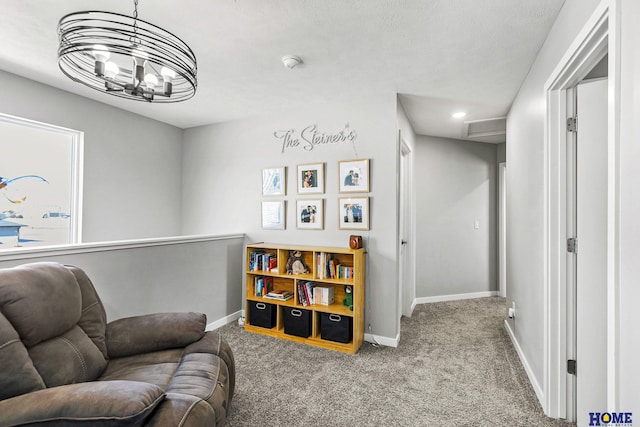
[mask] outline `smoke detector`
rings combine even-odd
[[[286,68],[292,69],[302,63],[302,59],[297,56],[291,55],[287,55],[283,57],[282,56],[282,61]]]

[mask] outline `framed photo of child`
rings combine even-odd
[[[360,159],[358,160],[353,160],[339,161],[339,192],[342,193],[369,192],[369,159]]]

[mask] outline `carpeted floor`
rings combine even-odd
[[[246,332],[234,322],[219,329],[234,351],[237,369],[236,391],[226,426],[524,426],[573,426],[567,423],[545,417],[514,349],[504,329],[505,301],[498,297],[418,305],[411,319],[403,318],[401,339],[398,348],[377,347],[365,342],[356,355],[349,355]]]

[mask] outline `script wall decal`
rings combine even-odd
[[[281,145],[283,154],[288,149],[303,149],[307,151],[312,151],[316,146],[338,144],[350,142],[354,142],[357,138],[357,133],[346,124],[344,128],[338,132],[334,133],[323,132],[319,130],[318,126],[315,124],[306,127],[299,131],[295,129],[283,130],[274,131],[274,136]]]

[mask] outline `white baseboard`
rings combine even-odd
[[[450,301],[467,299],[471,299],[489,297],[496,296],[500,293],[497,291],[486,291],[482,292],[468,293],[460,294],[444,295],[440,296],[426,297],[416,298],[413,307],[417,304],[422,304],[429,303]]]
[[[418,304],[417,299],[414,299],[412,303],[410,311],[411,315],[412,315],[414,311],[417,304]]]
[[[243,310],[240,310],[225,317],[208,324],[206,327],[206,331],[214,330],[226,325],[236,320],[243,315]]]
[[[542,388],[536,379],[534,375],[530,365],[527,360],[517,340],[509,322],[506,318],[505,320],[505,327],[515,349],[518,355],[527,375],[536,395],[540,403],[541,407],[544,407],[544,394]]]
[[[364,340],[371,343],[376,344],[397,348],[399,343],[400,337],[399,333],[395,338],[392,338],[370,334],[364,334]]]

